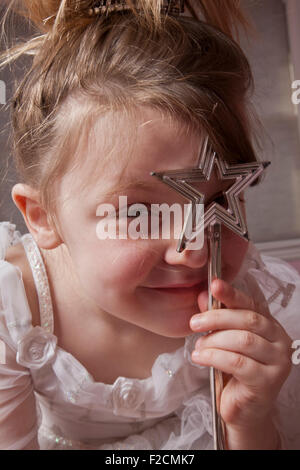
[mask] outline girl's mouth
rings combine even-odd
[[[205,280],[197,283],[189,284],[183,285],[185,284],[179,284],[171,286],[159,287],[152,287],[151,289],[158,292],[163,294],[180,295],[189,295],[193,294],[194,295],[201,292],[201,291],[209,289],[208,288],[208,284],[207,280]]]

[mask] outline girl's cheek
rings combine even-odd
[[[134,243],[130,246],[127,239],[127,243],[119,247],[112,252],[109,263],[109,272],[110,278],[117,282],[121,282],[129,286],[136,286],[142,283],[147,276],[148,272],[152,269],[155,259],[151,251],[141,247]],[[123,282],[126,278],[126,283]],[[143,241],[139,242],[143,244]]]

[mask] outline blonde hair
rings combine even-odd
[[[33,63],[16,90],[12,102],[11,118],[13,127],[12,142],[14,162],[20,179],[40,191],[42,207],[55,219],[55,183],[63,174],[80,143],[85,139],[97,116],[112,112],[134,118],[136,109],[140,106],[150,106],[161,111],[191,128],[201,128],[207,132],[216,151],[229,162],[255,162],[256,157],[251,138],[251,110],[246,98],[253,88],[253,79],[249,64],[242,50],[233,37],[240,24],[246,28],[248,24],[236,0],[200,0],[186,3],[195,17],[197,5],[209,23],[187,17],[176,18],[160,15],[161,0],[127,0],[133,10],[90,17],[87,12],[94,2],[87,0],[12,0],[5,16],[12,11],[29,18],[42,32],[28,41],[9,48],[0,55],[0,67],[12,62],[24,54],[33,54]],[[114,131],[117,135],[119,130],[114,119]]]

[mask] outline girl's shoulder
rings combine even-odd
[[[22,275],[22,280],[24,287],[29,306],[32,316],[32,326],[39,326],[40,324],[39,302],[32,273],[22,242],[20,242],[6,248],[6,253],[4,254],[3,261],[5,262],[1,268],[5,270],[7,268],[6,263],[18,268]]]

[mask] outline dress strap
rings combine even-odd
[[[45,330],[53,335],[54,329],[53,308],[48,279],[45,266],[39,248],[31,234],[27,233],[20,238],[22,242],[31,268],[38,296],[40,313],[41,327],[45,329]]]

